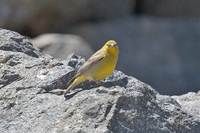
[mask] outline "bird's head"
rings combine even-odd
[[[109,48],[112,48],[117,47],[117,42],[113,40],[110,40],[106,42],[105,45],[106,46]]]
[[[118,54],[118,47],[117,42],[113,40],[110,40],[106,42],[104,46],[104,49],[105,47],[108,51],[109,52],[113,54]]]

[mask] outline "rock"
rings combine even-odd
[[[111,132],[118,133],[134,133],[143,132],[168,133],[172,132],[191,133],[197,133],[200,129],[200,119],[195,115],[184,112],[182,108],[174,99],[169,96],[165,96],[161,95],[148,85],[140,81],[133,77],[126,75],[119,71],[115,71],[112,76],[109,77],[98,85],[94,83],[88,82],[84,83],[74,90],[65,98],[61,94],[67,83],[74,74],[74,69],[78,68],[85,61],[80,57],[72,54],[68,59],[64,60],[55,59],[50,56],[42,54],[36,49],[30,46],[30,42],[22,44],[25,40],[22,36],[14,32],[1,29],[1,33],[6,33],[9,37],[1,36],[0,39],[0,45],[7,44],[7,48],[12,49],[12,47],[27,48],[26,50],[32,50],[36,53],[38,53],[38,57],[33,56],[22,51],[16,51],[0,49],[0,60],[1,58],[0,69],[0,129],[1,133],[12,133],[33,132],[42,133],[46,132],[51,133],[64,133],[68,132],[73,133],[107,133]],[[19,38],[23,38],[20,42],[13,43],[13,40],[7,40],[11,35],[14,39]]]
[[[198,45],[200,42],[199,33],[200,35],[200,25],[199,21],[194,21],[190,20],[186,21],[176,20],[172,21],[169,19],[164,19],[148,17],[140,18],[142,17],[127,17],[129,18],[107,22],[97,23],[99,24],[91,23],[79,26],[70,33],[81,35],[84,38],[91,44],[95,44],[97,45],[92,45],[94,50],[100,48],[103,43],[108,39],[112,39],[116,40],[119,44],[120,50],[120,54],[119,59],[118,68],[124,72],[133,75],[146,82],[150,84],[158,91],[163,94],[182,94],[186,93],[190,91],[197,91],[200,85],[199,80],[199,70],[200,66],[199,59],[200,55],[199,52],[200,46]]]
[[[200,103],[199,105],[200,101],[200,92],[197,93],[191,92],[188,93],[183,95],[178,96],[174,96],[172,97],[178,101],[178,102],[182,107],[184,111],[190,114],[195,115],[199,117],[200,117]]]
[[[37,37],[32,40],[31,41],[35,47],[36,47],[42,50],[43,52],[53,56],[54,57],[59,58],[66,59],[67,56],[73,52],[74,54],[79,55],[83,57],[87,57],[88,58],[93,52],[91,48],[87,42],[80,37],[75,35],[71,35],[65,34],[67,35],[61,34],[55,34],[51,33],[53,34],[44,34]]]
[[[177,17],[200,17],[200,10],[199,5],[200,7],[200,1],[198,0],[181,0],[183,1],[175,0],[142,0],[144,1],[140,1],[140,8],[141,13],[142,13],[154,16],[156,15],[160,16]]]
[[[0,50],[9,51],[18,52],[22,52],[26,54],[34,57],[38,57],[40,54],[37,50],[33,48],[31,43],[28,40],[28,39],[22,36],[21,36],[17,33],[12,33],[11,35],[10,31],[2,30],[0,27]]]
[[[70,28],[70,26],[84,21],[88,21],[92,20],[97,21],[107,19],[111,19],[125,16],[130,15],[134,7],[135,0],[100,0],[102,1],[96,0],[86,0],[82,1],[76,0],[48,0],[42,1],[28,0],[18,0],[17,2],[14,0],[6,1],[8,0],[1,0],[0,9],[0,23],[1,27],[5,27],[10,29],[14,29],[24,33],[29,34],[33,36],[42,33],[57,30],[63,30],[63,28]]]

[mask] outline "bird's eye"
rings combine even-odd
[[[110,47],[113,47],[113,45],[111,44],[107,45]]]
[[[110,44],[109,47],[114,47],[118,45],[115,44]]]

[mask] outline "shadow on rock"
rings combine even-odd
[[[102,86],[106,88],[109,88],[115,86],[126,87],[126,86],[128,82],[128,78],[126,77],[124,77],[124,78],[113,81],[107,80],[109,81],[101,81],[97,82],[91,81],[87,81],[79,86],[75,87],[78,88],[71,91],[73,92],[68,93],[64,96],[66,101],[68,99],[69,99],[76,95],[77,93],[82,91],[85,90],[89,90],[93,88],[96,88]],[[65,92],[63,91],[59,91],[62,93],[60,93],[61,95]]]

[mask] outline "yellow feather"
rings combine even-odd
[[[70,85],[67,87],[65,94],[66,93],[72,89],[76,86],[85,81],[86,80],[88,80],[82,75],[78,75],[80,76],[75,77],[69,82],[72,82],[68,84]]]
[[[95,80],[93,81],[101,80],[105,79],[107,76],[111,75],[115,68],[117,63],[119,51],[119,49],[116,42],[114,40],[110,40],[106,42],[104,46],[90,57],[80,68],[75,77],[70,81],[72,83],[67,88],[65,94],[72,89],[81,83],[87,80]]]

